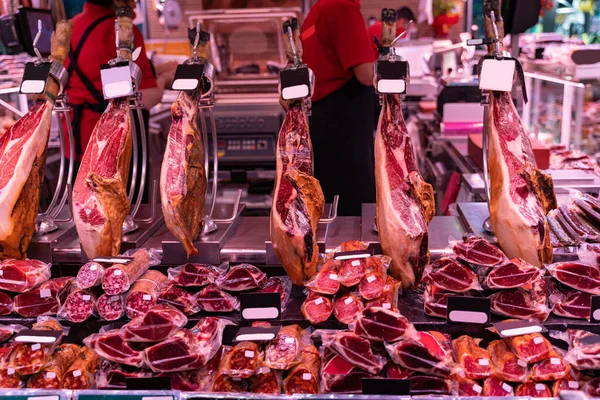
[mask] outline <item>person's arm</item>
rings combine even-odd
[[[369,87],[373,86],[373,81],[374,73],[373,68],[374,62],[369,62],[367,63],[359,64],[352,69],[358,81],[362,84]]]

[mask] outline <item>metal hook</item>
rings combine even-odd
[[[200,38],[200,22],[197,22],[196,27],[196,33],[193,45],[193,49],[194,59],[196,62],[198,59],[197,50]]]
[[[42,22],[39,18],[38,21],[38,28],[37,33],[33,41],[33,48],[35,53],[37,57],[37,62],[40,63],[42,62],[42,56],[37,47],[37,44],[41,36],[42,30]]]
[[[119,37],[120,33],[120,27],[117,19],[115,19],[115,24],[116,48],[117,60],[121,62],[120,45]]]
[[[499,34],[496,23],[495,13],[492,9],[492,11],[490,11],[490,17],[492,24],[492,28],[494,36],[494,41],[496,42],[496,46],[495,51],[497,57],[502,57],[501,42],[499,38]]]
[[[294,61],[294,65],[297,66],[299,62],[297,55],[295,44],[294,42],[292,30],[290,26],[288,26],[287,29],[288,34]]]
[[[413,23],[413,20],[410,20],[408,23],[406,28],[404,32],[403,32],[399,35],[390,43],[390,47],[394,46],[396,42],[402,38],[407,35]]]

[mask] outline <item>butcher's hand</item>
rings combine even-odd
[[[176,69],[179,64],[177,62],[173,61],[170,61],[166,62],[154,65],[154,68],[157,75],[160,75],[166,72],[170,72],[172,71],[174,73]]]

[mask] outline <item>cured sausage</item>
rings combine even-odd
[[[94,262],[88,262],[79,269],[76,280],[77,286],[81,289],[87,289],[101,284],[104,273],[104,267],[100,263]]]
[[[256,375],[250,378],[249,385],[250,383],[250,393],[272,395],[277,395],[281,394],[281,387],[280,373],[267,367],[260,367],[258,370]]]
[[[149,270],[140,279],[135,282],[126,297],[125,306],[125,311],[128,317],[133,318],[143,314],[156,304],[159,297],[168,284],[168,277],[156,270]]]
[[[125,313],[125,309],[123,295],[113,295],[103,294],[98,298],[96,306],[98,313],[100,317],[107,321],[112,321],[120,319]]]
[[[75,290],[69,294],[61,311],[60,315],[72,322],[79,323],[85,321],[92,316],[94,312],[96,299],[92,292],[85,290]]]
[[[283,383],[283,393],[288,395],[295,394],[317,394],[319,385],[320,355],[316,347],[312,345],[308,345],[303,349],[301,354],[300,363],[291,369]]]
[[[133,256],[133,260],[126,264],[115,264],[106,270],[102,278],[102,287],[106,294],[115,295],[126,292],[135,281],[147,271],[151,264],[151,259],[149,251],[145,249],[139,249]]]
[[[74,362],[82,350],[79,346],[72,344],[63,344],[56,349],[53,354],[49,364],[41,371],[30,377],[27,383],[27,388],[48,389],[60,389],[62,386],[62,379],[65,372]]]
[[[47,364],[50,360],[50,355],[52,349],[50,345],[35,343],[17,343],[12,349],[8,357],[7,367],[15,370],[20,375],[31,375],[40,372]]]
[[[95,374],[100,362],[100,358],[94,351],[87,347],[84,347],[74,362],[65,373],[63,379],[63,388],[72,390],[79,389],[91,389],[95,381]]]

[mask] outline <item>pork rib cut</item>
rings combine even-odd
[[[130,105],[128,96],[110,100],[109,104],[94,128],[90,140],[83,156],[73,189],[73,201],[72,210],[75,224],[82,247],[88,258],[92,259],[99,256],[116,256],[119,252],[121,244],[123,223],[129,212],[130,204],[127,194],[127,184],[132,152]],[[122,47],[132,44],[132,19],[126,16],[118,16],[118,22],[120,27],[119,38]],[[122,50],[121,54],[126,60],[131,58],[131,52]]]
[[[416,163],[407,129],[402,114],[400,99],[398,95],[384,95],[382,108],[375,140],[375,172],[377,192],[377,222],[380,241],[384,253],[392,258],[389,274],[401,281],[404,288],[411,287],[429,261],[428,240],[428,224],[435,213],[434,196],[432,186],[423,181]]]
[[[544,174],[537,168],[530,141],[515,108],[509,92],[493,92],[490,98],[490,110],[488,114],[488,168],[490,172],[490,219],[499,244],[509,258],[520,258],[537,267],[542,267],[546,263],[551,262],[553,254],[550,239],[550,229],[545,215],[557,206],[551,177]]]
[[[36,97],[33,107],[11,127],[0,136],[0,223],[0,259],[14,258],[23,259],[35,230],[35,226],[41,192],[40,188],[44,178],[47,148],[54,105],[53,100]],[[70,48],[71,23],[63,21],[57,24],[51,43],[51,59],[63,65]],[[45,91],[55,98],[60,88],[54,78],[50,78]]]
[[[279,134],[277,150],[275,195],[271,215],[270,232],[273,248],[280,262],[295,285],[301,285],[315,274],[318,261],[318,250],[316,234],[317,225],[324,208],[324,196],[318,180],[313,177],[312,150],[306,115],[301,104],[297,103],[290,106]]]
[[[198,128],[198,109],[199,91],[188,92],[183,90],[171,107],[172,120],[161,170],[160,182],[162,211],[169,231],[178,239],[183,246],[188,256],[195,255],[198,251],[193,244],[202,229],[207,182],[206,172],[204,168],[204,152],[201,133]]]

